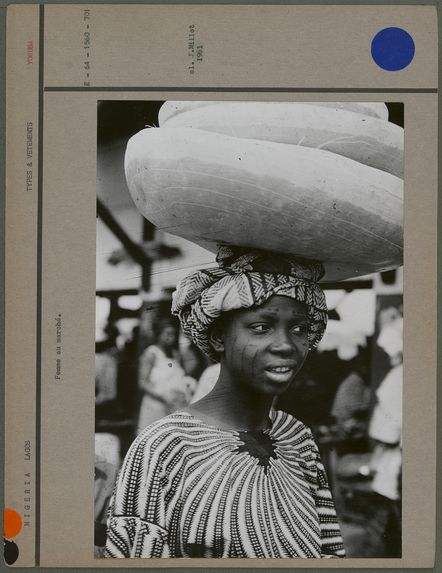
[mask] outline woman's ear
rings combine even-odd
[[[222,353],[224,350],[224,341],[223,330],[221,325],[214,325],[210,330],[208,334],[208,339],[214,350],[218,353]]]

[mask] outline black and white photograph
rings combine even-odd
[[[401,558],[403,286],[403,103],[368,102],[218,101],[162,101],[100,100],[97,106],[97,215],[95,393],[95,556],[105,558],[203,557],[212,558]]]

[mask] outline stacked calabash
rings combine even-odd
[[[403,129],[388,121],[388,108],[382,103],[208,102],[171,102],[164,103],[159,114],[159,128],[144,129],[129,140],[124,166],[129,189],[137,207],[145,217],[158,227],[190,240],[214,252],[219,244],[239,245],[284,252],[323,262],[326,270],[324,280],[337,280],[390,269],[401,265],[403,252]]]

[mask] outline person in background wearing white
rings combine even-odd
[[[195,389],[196,382],[193,378],[186,376],[181,364],[178,348],[178,327],[171,319],[162,319],[155,327],[156,343],[148,347],[140,357],[139,384],[142,395],[137,427],[138,432],[142,431],[145,427],[159,419],[172,413],[188,404]]]
[[[371,469],[374,474],[372,489],[376,497],[373,518],[370,528],[371,544],[376,543],[383,548],[383,556],[376,552],[376,557],[401,557],[401,480],[402,458],[402,403],[403,359],[403,317],[397,317],[382,327],[377,343],[389,356],[391,364],[391,369],[381,383],[376,391],[377,403],[373,412],[369,427],[369,436],[376,441],[376,445],[371,462]]]

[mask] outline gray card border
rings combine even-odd
[[[235,2],[235,4],[289,4],[302,5],[306,4],[317,5],[350,5],[354,4],[363,5],[395,5],[399,6],[404,5],[423,5],[436,6],[439,14],[439,2],[421,2],[408,0],[396,1],[355,1],[342,0],[338,2],[322,0],[290,1],[284,2],[274,1],[261,2],[256,0],[247,2]],[[0,49],[3,55],[1,80],[2,90],[2,96],[0,106],[0,126],[5,127],[5,103],[4,99],[5,89],[5,33],[0,35]],[[233,2],[228,2],[213,0],[206,2],[195,1],[191,2],[180,0],[168,1],[166,0],[162,2],[138,1],[130,2],[134,4],[233,4]],[[0,270],[1,293],[3,302],[0,313],[1,325],[0,341],[4,344],[4,258]],[[440,523],[442,503],[439,495],[437,501],[437,514],[438,518],[437,537],[436,564],[440,561],[441,528]],[[11,3],[0,0],[2,31],[6,30],[6,6]],[[74,2],[78,4],[120,4],[121,2],[110,0],[105,1],[93,0],[93,2]],[[5,225],[3,216],[0,223],[1,233],[1,245],[4,253],[4,233]],[[439,26],[439,69],[441,72],[442,36]],[[0,142],[0,147],[4,158],[6,147],[5,129]],[[5,177],[4,160],[0,166],[0,180],[5,188]],[[182,572],[205,571],[216,571],[212,568],[202,569],[180,568]],[[4,496],[4,468],[2,464],[1,475],[1,500]],[[442,485],[442,479],[440,473],[441,466],[438,459],[438,477],[437,482],[438,490]],[[40,102],[39,117],[42,118],[42,107],[41,103],[43,95],[42,82],[41,84],[39,98]],[[1,392],[1,415],[4,424],[4,392]],[[149,569],[158,573],[175,571],[175,568]],[[72,4],[67,0],[47,1],[46,4]],[[4,363],[0,360],[0,375],[4,385]],[[5,198],[3,193],[0,198],[0,208],[4,214],[4,204]],[[441,276],[442,268],[440,257],[438,257],[438,280]],[[237,571],[237,568],[227,568],[217,569],[217,571],[232,572]],[[438,418],[438,439],[442,438],[441,422]],[[4,460],[4,444],[2,439],[0,447],[0,455]],[[440,237],[440,226],[442,222],[442,216],[439,212],[438,217],[439,239]],[[442,301],[442,293],[438,290],[438,310]],[[439,146],[438,157],[440,166],[442,158],[442,150]],[[40,214],[39,235],[39,243],[41,247],[41,216]],[[438,361],[442,356],[442,348],[438,346]],[[40,271],[37,279],[41,285],[41,260],[39,266]],[[442,118],[439,116],[439,133],[441,133],[442,125]],[[442,397],[438,395],[438,408],[442,406]],[[96,568],[83,568],[80,570],[94,572]],[[437,565],[432,569],[425,569],[429,571],[437,571],[441,568]],[[366,571],[378,571],[382,568],[367,568]],[[254,568],[242,568],[241,571],[254,571]],[[43,571],[53,571],[53,568],[39,568]],[[42,138],[39,136],[39,146],[42,150]],[[17,568],[18,571],[26,571],[30,568]],[[311,571],[311,569],[300,568],[299,571]],[[18,0],[15,4],[29,4]],[[333,91],[329,90],[312,89],[312,91]],[[442,330],[438,325],[438,337]],[[71,568],[64,567],[59,570],[70,570]],[[171,91],[171,88],[161,89],[163,91]],[[39,194],[41,191],[41,181],[39,181]],[[44,159],[39,153],[39,162]],[[347,569],[356,573],[357,569]],[[378,92],[385,92],[385,89],[379,89]],[[123,567],[118,570],[131,570]],[[39,256],[41,259],[41,248],[39,249]],[[438,380],[440,377],[440,372],[438,367]],[[108,569],[100,567],[101,571]],[[147,91],[154,91],[150,87]],[[117,89],[122,92],[122,87]],[[350,90],[342,90],[343,93]],[[416,571],[422,571],[422,569],[416,569]],[[439,78],[439,89],[441,84]],[[248,91],[259,91],[251,89]],[[37,389],[37,400],[38,398],[38,387]],[[415,569],[408,569],[413,572]],[[179,91],[184,91],[181,87]],[[40,210],[42,205],[40,200]],[[198,91],[202,91],[199,87]]]

